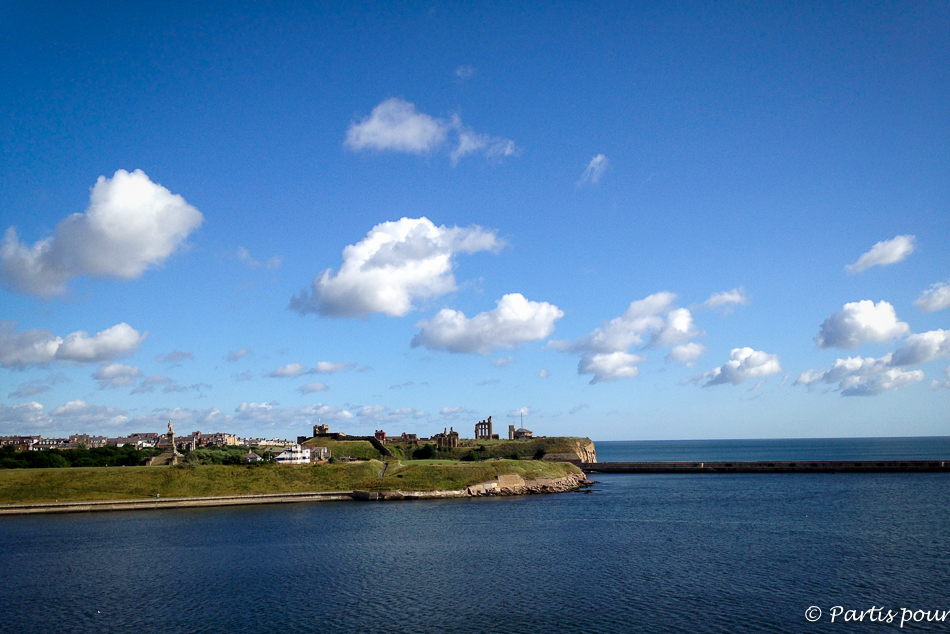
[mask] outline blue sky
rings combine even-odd
[[[0,8],[0,258],[0,434],[157,431],[171,418],[179,429],[294,438],[319,420],[343,432],[430,433],[453,425],[467,436],[480,418],[521,424],[542,435],[588,435],[594,440],[946,435],[950,418],[950,44],[946,3],[766,6],[573,4],[516,8],[424,3],[301,7],[289,3],[169,6],[6,3]]]

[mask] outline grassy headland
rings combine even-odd
[[[501,474],[518,474],[527,480],[562,477],[579,470],[569,463],[530,461],[494,461],[470,463],[458,463],[443,461],[391,461],[382,479],[384,463],[374,460],[365,462],[291,466],[283,465],[181,465],[173,467],[115,467],[0,470],[0,504],[19,504],[140,499],[160,497],[195,497],[323,491],[366,490],[454,490],[490,480]]]
[[[549,454],[565,454],[581,452],[588,448],[593,452],[593,444],[588,438],[572,437],[551,437],[520,441],[498,440],[461,440],[461,447],[438,449],[433,457],[449,460],[479,460],[494,459],[525,460],[540,459]],[[350,456],[362,459],[381,458],[380,452],[367,441],[340,441],[322,437],[308,440],[304,445],[327,447],[335,457]],[[414,444],[387,443],[387,447],[393,452],[393,457],[402,460],[410,460],[414,458],[413,453],[424,447],[426,443]]]

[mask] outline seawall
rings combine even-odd
[[[583,463],[579,465],[585,473],[852,473],[950,472],[950,461],[916,461],[912,460],[890,461],[765,461],[671,462],[619,462]]]

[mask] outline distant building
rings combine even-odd
[[[310,447],[311,455],[311,461],[315,462],[319,461],[328,460],[332,455],[331,451],[326,447]]]
[[[86,434],[75,434],[70,436],[68,440],[70,448],[74,448],[83,445],[88,449],[103,447],[108,444],[108,438],[104,436],[93,436]]]
[[[487,420],[476,423],[475,430],[475,440],[486,440],[499,439],[498,435],[493,433],[492,417],[490,415]]]
[[[450,448],[459,447],[459,433],[454,431],[454,427],[448,430],[444,430],[441,434],[436,434],[431,438],[436,441],[438,448]]]
[[[295,444],[283,450],[283,451],[276,456],[276,461],[280,464],[288,464],[293,465],[310,463],[311,457],[311,452],[310,448]]]
[[[0,436],[0,446],[12,445],[19,450],[30,450],[36,442],[42,441],[42,436]]]
[[[375,431],[374,435],[376,439],[382,442],[386,442],[386,432],[382,430],[375,430]]]
[[[329,426],[324,424],[314,425],[313,432],[315,437],[323,435],[329,434]]]
[[[252,451],[243,455],[243,459],[247,462],[251,463],[256,462],[263,460],[263,458],[256,453]]]

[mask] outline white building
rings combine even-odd
[[[302,446],[298,444],[294,444],[286,449],[276,456],[276,461],[280,464],[310,464],[310,449]]]

